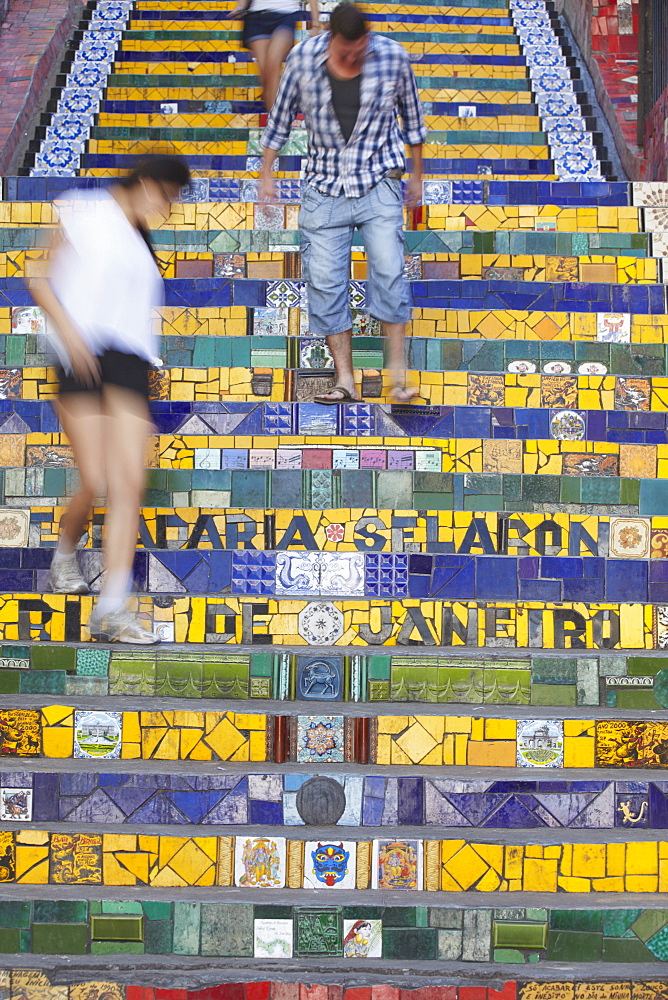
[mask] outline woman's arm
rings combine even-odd
[[[99,363],[88,347],[52,289],[48,277],[26,278],[26,285],[36,305],[41,307],[56,327],[60,339],[69,357],[74,375],[87,386],[98,384],[100,378]],[[58,232],[51,246],[50,256],[57,253],[64,248],[64,239]]]
[[[319,33],[321,29],[320,20],[319,7],[318,0],[309,0],[311,16],[311,26],[310,31],[311,35],[315,35]]]

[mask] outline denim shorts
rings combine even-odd
[[[288,13],[258,10],[260,11],[250,11],[245,15],[242,36],[242,43],[244,48],[248,48],[250,42],[260,39],[270,39],[276,30],[287,30],[294,36],[296,23],[305,19],[305,13],[300,10]]]
[[[310,332],[318,336],[333,335],[352,328],[352,316],[349,298],[350,264],[353,233],[358,228],[365,246],[367,259],[366,303],[364,308],[379,321],[389,323],[405,323],[411,319],[411,300],[409,284],[404,275],[403,199],[400,180],[387,177],[360,198],[324,195],[308,184],[304,189],[299,218],[302,248],[302,275],[307,283]]]

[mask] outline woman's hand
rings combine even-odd
[[[248,10],[248,6],[242,3],[237,5],[234,9],[228,12],[223,12],[223,17],[227,19],[232,20],[238,19]]]
[[[319,21],[312,21],[309,31],[310,36],[313,37],[317,36],[321,31],[322,27]]]
[[[99,360],[91,351],[76,331],[72,330],[65,334],[61,333],[61,338],[68,354],[73,373],[77,381],[89,388],[99,385],[101,376]]]

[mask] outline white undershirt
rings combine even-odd
[[[50,285],[92,353],[99,355],[106,349],[113,349],[154,361],[157,353],[156,320],[155,311],[163,302],[163,282],[147,245],[114,198],[106,192],[71,192],[64,196],[65,203],[59,206],[60,221],[65,242],[55,254]],[[54,345],[64,368],[69,369],[69,360],[56,331],[50,330],[54,335]]]
[[[263,13],[286,14],[295,12],[301,10],[301,4],[295,0],[251,0],[249,9],[253,13]]]

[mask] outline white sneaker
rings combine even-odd
[[[94,608],[88,623],[88,629],[92,638],[105,642],[117,641],[123,643],[143,645],[155,644],[161,641],[157,633],[142,626],[126,608],[103,616],[96,615]]]
[[[82,576],[77,563],[76,555],[72,553],[71,557],[61,557],[52,561],[47,584],[49,590],[54,593],[69,594],[85,594],[89,593],[88,585]]]

